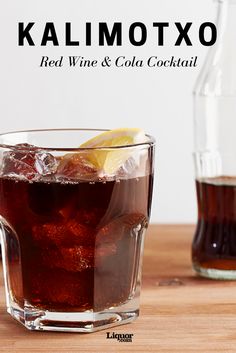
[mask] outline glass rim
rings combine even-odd
[[[148,141],[137,143],[125,145],[113,146],[89,147],[50,147],[34,146],[37,148],[44,151],[66,151],[70,152],[75,151],[98,150],[110,150],[125,149],[142,146],[155,146],[156,142],[155,138],[150,135],[145,133],[145,136],[148,137]],[[5,136],[23,133],[27,133],[60,132],[79,131],[96,132],[94,131],[103,132],[109,131],[112,129],[107,129],[85,128],[58,128],[54,129],[48,128],[50,129],[39,129],[19,130],[0,133],[0,138]],[[16,149],[16,145],[12,144],[6,144],[0,143],[0,148],[5,149]],[[26,148],[23,147],[19,149],[22,151],[31,151],[31,149],[26,147]]]

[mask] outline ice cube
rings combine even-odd
[[[150,174],[151,170],[150,169],[151,165],[150,167],[149,159],[150,157],[147,149],[136,150],[134,150],[136,149],[130,150],[130,156],[124,162],[120,167],[115,174],[117,180],[118,178],[123,179],[128,177],[136,178],[134,177],[139,177]]]
[[[103,259],[104,259],[109,256],[116,254],[117,248],[116,244],[112,243],[105,243],[103,244],[99,244],[95,249],[95,267],[99,267],[102,263]]]
[[[54,174],[56,171],[58,161],[50,154],[40,150],[36,147],[28,144],[18,144],[10,151],[4,152],[3,157],[3,161],[1,171],[1,175],[29,180],[36,180],[43,176]]]
[[[70,272],[80,272],[84,270],[94,268],[94,247],[76,246],[73,247],[67,247],[69,248],[62,247],[55,249],[50,249],[46,252],[42,254],[43,264],[51,268],[58,268],[63,269]]]
[[[46,176],[51,175],[56,173],[58,165],[58,160],[52,155],[48,153],[41,151],[43,152],[37,152],[35,155],[35,167],[39,175],[40,174],[42,176]]]
[[[135,173],[139,165],[139,164],[136,158],[131,157],[127,159],[121,167],[117,170],[116,175],[116,179],[123,178],[129,176],[129,177],[134,176],[135,176]]]
[[[95,230],[89,226],[87,226],[78,222],[77,220],[72,220],[68,221],[66,226],[71,234],[71,236],[70,238],[74,244],[83,245],[89,245],[94,244],[95,238]]]
[[[57,172],[57,176],[60,178],[80,180],[93,180],[97,178],[97,171],[95,166],[87,157],[86,159],[86,154],[82,152],[78,152],[80,153],[68,154],[66,155],[60,160]]]
[[[102,220],[105,212],[103,209],[99,208],[91,208],[87,209],[79,209],[76,215],[76,220],[81,224],[94,228],[98,226]]]
[[[124,232],[124,228],[122,224],[118,221],[114,220],[116,221],[111,222],[107,225],[103,227],[100,229],[99,230],[96,236],[96,243],[99,247],[99,245],[109,243],[114,244],[122,237]]]
[[[3,156],[3,160],[1,172],[1,175],[31,180],[35,177],[36,171],[34,163],[35,163],[35,156],[34,151],[26,152],[26,149],[34,149],[34,147],[30,145],[26,144],[20,144],[16,145],[14,149],[10,151],[4,152]]]
[[[32,235],[35,241],[35,243],[41,246],[55,246],[59,247],[64,246],[68,246],[68,247],[76,245],[89,245],[94,243],[94,231],[90,228],[84,225],[79,223],[75,220],[72,220],[55,223],[51,222],[43,224],[34,225],[32,229]]]
[[[102,262],[106,257],[114,255],[116,252],[117,248],[115,244],[100,244],[98,247],[88,246],[60,247],[55,249],[47,249],[47,251],[42,253],[42,257],[44,265],[53,268],[59,268],[71,272],[79,272],[96,267],[99,267],[102,263]]]
[[[133,214],[128,214],[120,216],[121,217],[116,218],[101,228],[99,230],[96,236],[96,244],[98,245],[106,243],[111,243],[115,244],[118,241],[124,236],[128,236],[131,235],[133,230],[142,229],[142,228],[147,226],[147,221],[146,217],[142,214],[138,213],[131,213]]]
[[[74,219],[80,224],[95,228],[99,225],[102,220],[105,213],[104,209],[94,207],[94,208],[88,207],[90,208],[82,208],[78,209],[76,208],[74,203],[69,203],[59,210],[59,213],[63,220]]]

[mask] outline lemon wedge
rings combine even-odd
[[[80,148],[94,148],[90,151],[88,151],[86,158],[88,162],[95,166],[96,169],[100,171],[100,175],[114,175],[115,173],[132,155],[133,150],[128,148],[113,148],[118,147],[127,146],[140,143],[144,143],[148,140],[143,130],[138,128],[120,128],[118,129],[110,130],[102,133],[95,137],[87,141],[80,146]]]
[[[128,145],[133,144],[141,143],[146,141],[147,139],[145,134],[143,130],[138,128],[120,128],[118,129],[117,129],[106,131],[102,133],[87,141],[80,146],[81,148],[104,147],[115,147]]]

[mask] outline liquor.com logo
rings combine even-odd
[[[115,339],[119,342],[132,342],[132,341],[134,334],[117,334],[113,332],[113,333],[108,332],[105,334],[107,334],[106,338],[109,339]]]

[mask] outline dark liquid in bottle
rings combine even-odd
[[[194,265],[207,269],[230,270],[236,270],[236,177],[223,177],[211,178],[196,181],[198,205],[198,222],[192,249],[192,256]]]
[[[7,237],[7,249],[8,253],[11,291],[15,301],[21,306],[26,304],[54,311],[101,310],[126,302],[134,293],[136,279],[138,275],[138,265],[139,253],[142,249],[143,232],[147,225],[151,200],[152,176],[117,181],[68,183],[58,182],[30,182],[4,177],[0,178],[0,213],[6,221]]]

